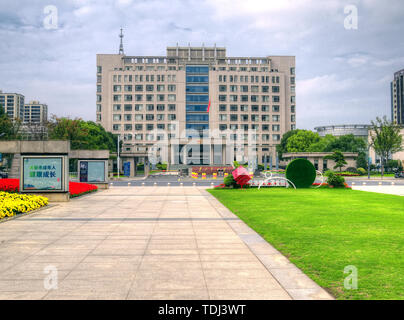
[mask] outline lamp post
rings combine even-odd
[[[118,174],[117,178],[119,179],[120,172],[119,167],[120,169],[120,136],[118,133],[117,140],[117,172]]]
[[[370,152],[370,144],[368,147],[368,180],[370,180],[370,167],[371,163]]]

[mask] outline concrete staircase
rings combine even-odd
[[[10,172],[8,176],[9,178],[18,179],[20,178],[20,171],[21,155],[17,153],[15,154],[14,155],[12,161]]]

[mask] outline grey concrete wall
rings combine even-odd
[[[68,154],[70,151],[70,140],[59,140],[37,141],[25,141],[13,140],[11,141],[0,141],[0,152],[5,153],[35,153],[42,154],[40,153],[59,154]]]
[[[71,158],[82,159],[109,159],[110,154],[109,150],[71,150],[69,154],[70,159]]]

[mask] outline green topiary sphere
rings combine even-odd
[[[311,162],[305,159],[299,158],[295,159],[289,163],[286,169],[286,178],[290,180],[297,188],[307,188],[311,186],[315,180],[316,176],[316,172],[315,168]]]

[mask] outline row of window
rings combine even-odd
[[[153,120],[161,121],[165,121],[165,117],[167,116],[167,121],[172,121],[176,120],[176,114],[166,114],[168,115],[162,114],[155,114],[157,115],[151,114],[135,114],[132,118],[132,114],[124,114],[122,117],[122,114],[113,114],[113,121],[121,121],[123,117],[124,121],[132,121],[133,118],[136,121],[143,121],[144,119],[147,121],[155,121]]]
[[[239,118],[241,122],[242,121],[249,121],[249,115],[247,114],[240,114],[242,115],[234,114],[229,114],[231,115],[223,114],[219,114],[219,121],[229,121],[227,120],[234,121],[238,121]],[[250,115],[250,120],[254,122],[258,122],[261,118],[261,121],[266,122],[270,121],[271,118],[273,122],[279,122],[280,120],[280,115],[272,115],[272,117],[269,116],[271,115],[261,115],[261,117],[258,115]]]
[[[234,102],[240,101],[243,102],[249,102],[247,101],[254,102],[264,102],[268,102],[272,101],[272,102],[276,103],[280,102],[280,96],[276,96],[262,95],[263,96],[255,95],[250,95],[252,96],[244,95],[239,95],[241,96],[235,95],[219,95],[218,98],[219,102],[227,102],[225,101]],[[291,96],[291,103],[295,103],[295,96]]]
[[[175,111],[176,109],[176,105],[174,104],[168,104],[166,109],[166,104],[156,104],[158,105],[150,104],[146,104],[145,106],[142,104],[134,104],[136,105],[128,104],[124,104],[122,110],[122,105],[120,104],[114,104],[113,107],[113,111],[117,112],[118,111],[142,111],[144,110],[149,111],[153,111],[155,110],[160,111],[164,111],[166,110],[171,111]],[[97,112],[101,112],[101,105],[97,104]]]
[[[143,131],[144,127],[147,131],[151,131],[155,129],[160,130],[165,130],[167,127],[167,130],[171,131],[175,131],[176,129],[176,124],[170,124],[156,124],[154,127],[154,124],[144,124],[146,125],[140,124],[133,124],[135,125],[129,124],[124,124],[123,127],[125,131],[131,130],[133,129],[136,131]],[[121,124],[113,124],[113,131],[117,131],[121,130],[122,126]]]
[[[247,85],[239,85],[241,86],[235,85],[228,85],[230,86],[224,85],[219,85],[219,92],[227,92],[228,87],[230,92],[237,92],[239,87],[241,93],[242,92],[249,92],[249,86]],[[260,93],[259,89],[260,87],[256,85],[251,85],[250,88],[251,92],[256,93]],[[272,93],[279,93],[280,91],[280,86],[272,86]],[[261,92],[264,93],[269,93],[269,86],[261,86]]]
[[[249,83],[247,82],[256,83],[270,83],[279,84],[280,82],[280,77],[278,76],[266,76],[250,75],[252,76],[244,75],[218,75],[218,81],[221,82],[231,82],[238,83],[236,82],[245,83]],[[295,78],[291,76],[291,83],[294,84],[295,80]]]
[[[249,105],[235,105],[231,104],[230,106],[229,104],[229,111],[236,112],[240,111],[243,112],[248,112],[249,110]],[[270,110],[273,112],[280,112],[280,106],[278,105],[272,105],[272,109],[270,109],[269,105],[261,105],[261,111],[264,112],[270,112]],[[219,107],[219,111],[222,112],[226,112],[227,110],[227,105],[225,104],[220,104]],[[259,112],[259,105],[251,105],[251,111],[254,112]],[[291,110],[294,110],[294,106],[291,106]]]
[[[143,101],[143,95],[139,94],[134,95],[126,94],[124,95],[113,95],[113,101],[116,102],[127,101],[125,102],[138,101]],[[155,98],[156,100],[157,101],[176,101],[176,94],[170,94],[166,95],[162,94],[159,94],[155,95],[151,94],[149,95],[145,95],[145,101],[152,102]],[[101,95],[97,95],[97,102],[101,102],[102,101],[102,97]]]
[[[261,71],[262,72],[269,72],[269,67],[250,67],[250,68],[242,66],[237,68],[232,66],[228,67],[229,68],[222,66],[217,68],[220,71],[239,71],[244,72],[248,71],[255,72]],[[144,71],[142,70],[151,71],[155,71],[155,70],[159,71],[172,70],[176,70],[176,66],[168,66],[167,70],[165,66],[145,66],[139,65],[134,67],[136,71]],[[209,72],[209,66],[186,66],[186,73],[205,73]],[[290,75],[295,75],[295,66],[290,69]],[[97,66],[97,73],[102,73],[102,66]],[[133,66],[127,66],[124,70],[133,70]],[[278,69],[271,69],[271,72],[278,72]],[[183,66],[179,66],[179,70],[183,70]],[[122,68],[115,68],[115,70],[122,70]],[[146,58],[142,58],[144,63]],[[164,64],[167,61],[164,59]],[[170,62],[176,62],[175,61]]]
[[[225,138],[229,137],[232,141],[241,140],[248,141],[249,138],[255,141],[259,140],[261,138],[261,141],[271,141],[271,136],[273,141],[280,141],[280,134],[262,134],[261,136],[257,134],[250,134],[250,138],[248,134],[230,134],[228,135],[221,135],[221,138]],[[163,140],[165,135],[163,134],[156,134],[150,133],[146,134],[140,133],[133,134],[135,135],[129,134],[124,134],[124,140],[127,141],[135,140],[139,141],[143,140],[150,141],[158,140]],[[168,139],[175,138],[175,134],[168,134]]]
[[[165,91],[166,87],[165,85],[137,85],[131,86],[133,85],[123,85],[125,86],[119,85],[113,85],[113,92],[121,92],[123,86],[124,91],[129,92],[135,91],[137,92],[142,91],[153,92],[155,88],[157,92],[161,92]],[[175,92],[176,90],[176,85],[167,85],[167,91],[170,92]],[[98,85],[97,88],[98,90]]]
[[[161,82],[165,82],[166,80],[169,82],[176,82],[176,76],[175,74],[163,75],[148,75],[138,74],[140,75],[134,74],[136,75],[113,75],[113,79],[112,79],[114,83],[120,83],[123,81],[124,83],[131,82],[155,82],[153,81]],[[97,77],[97,82],[101,82],[102,78],[100,74]]]

